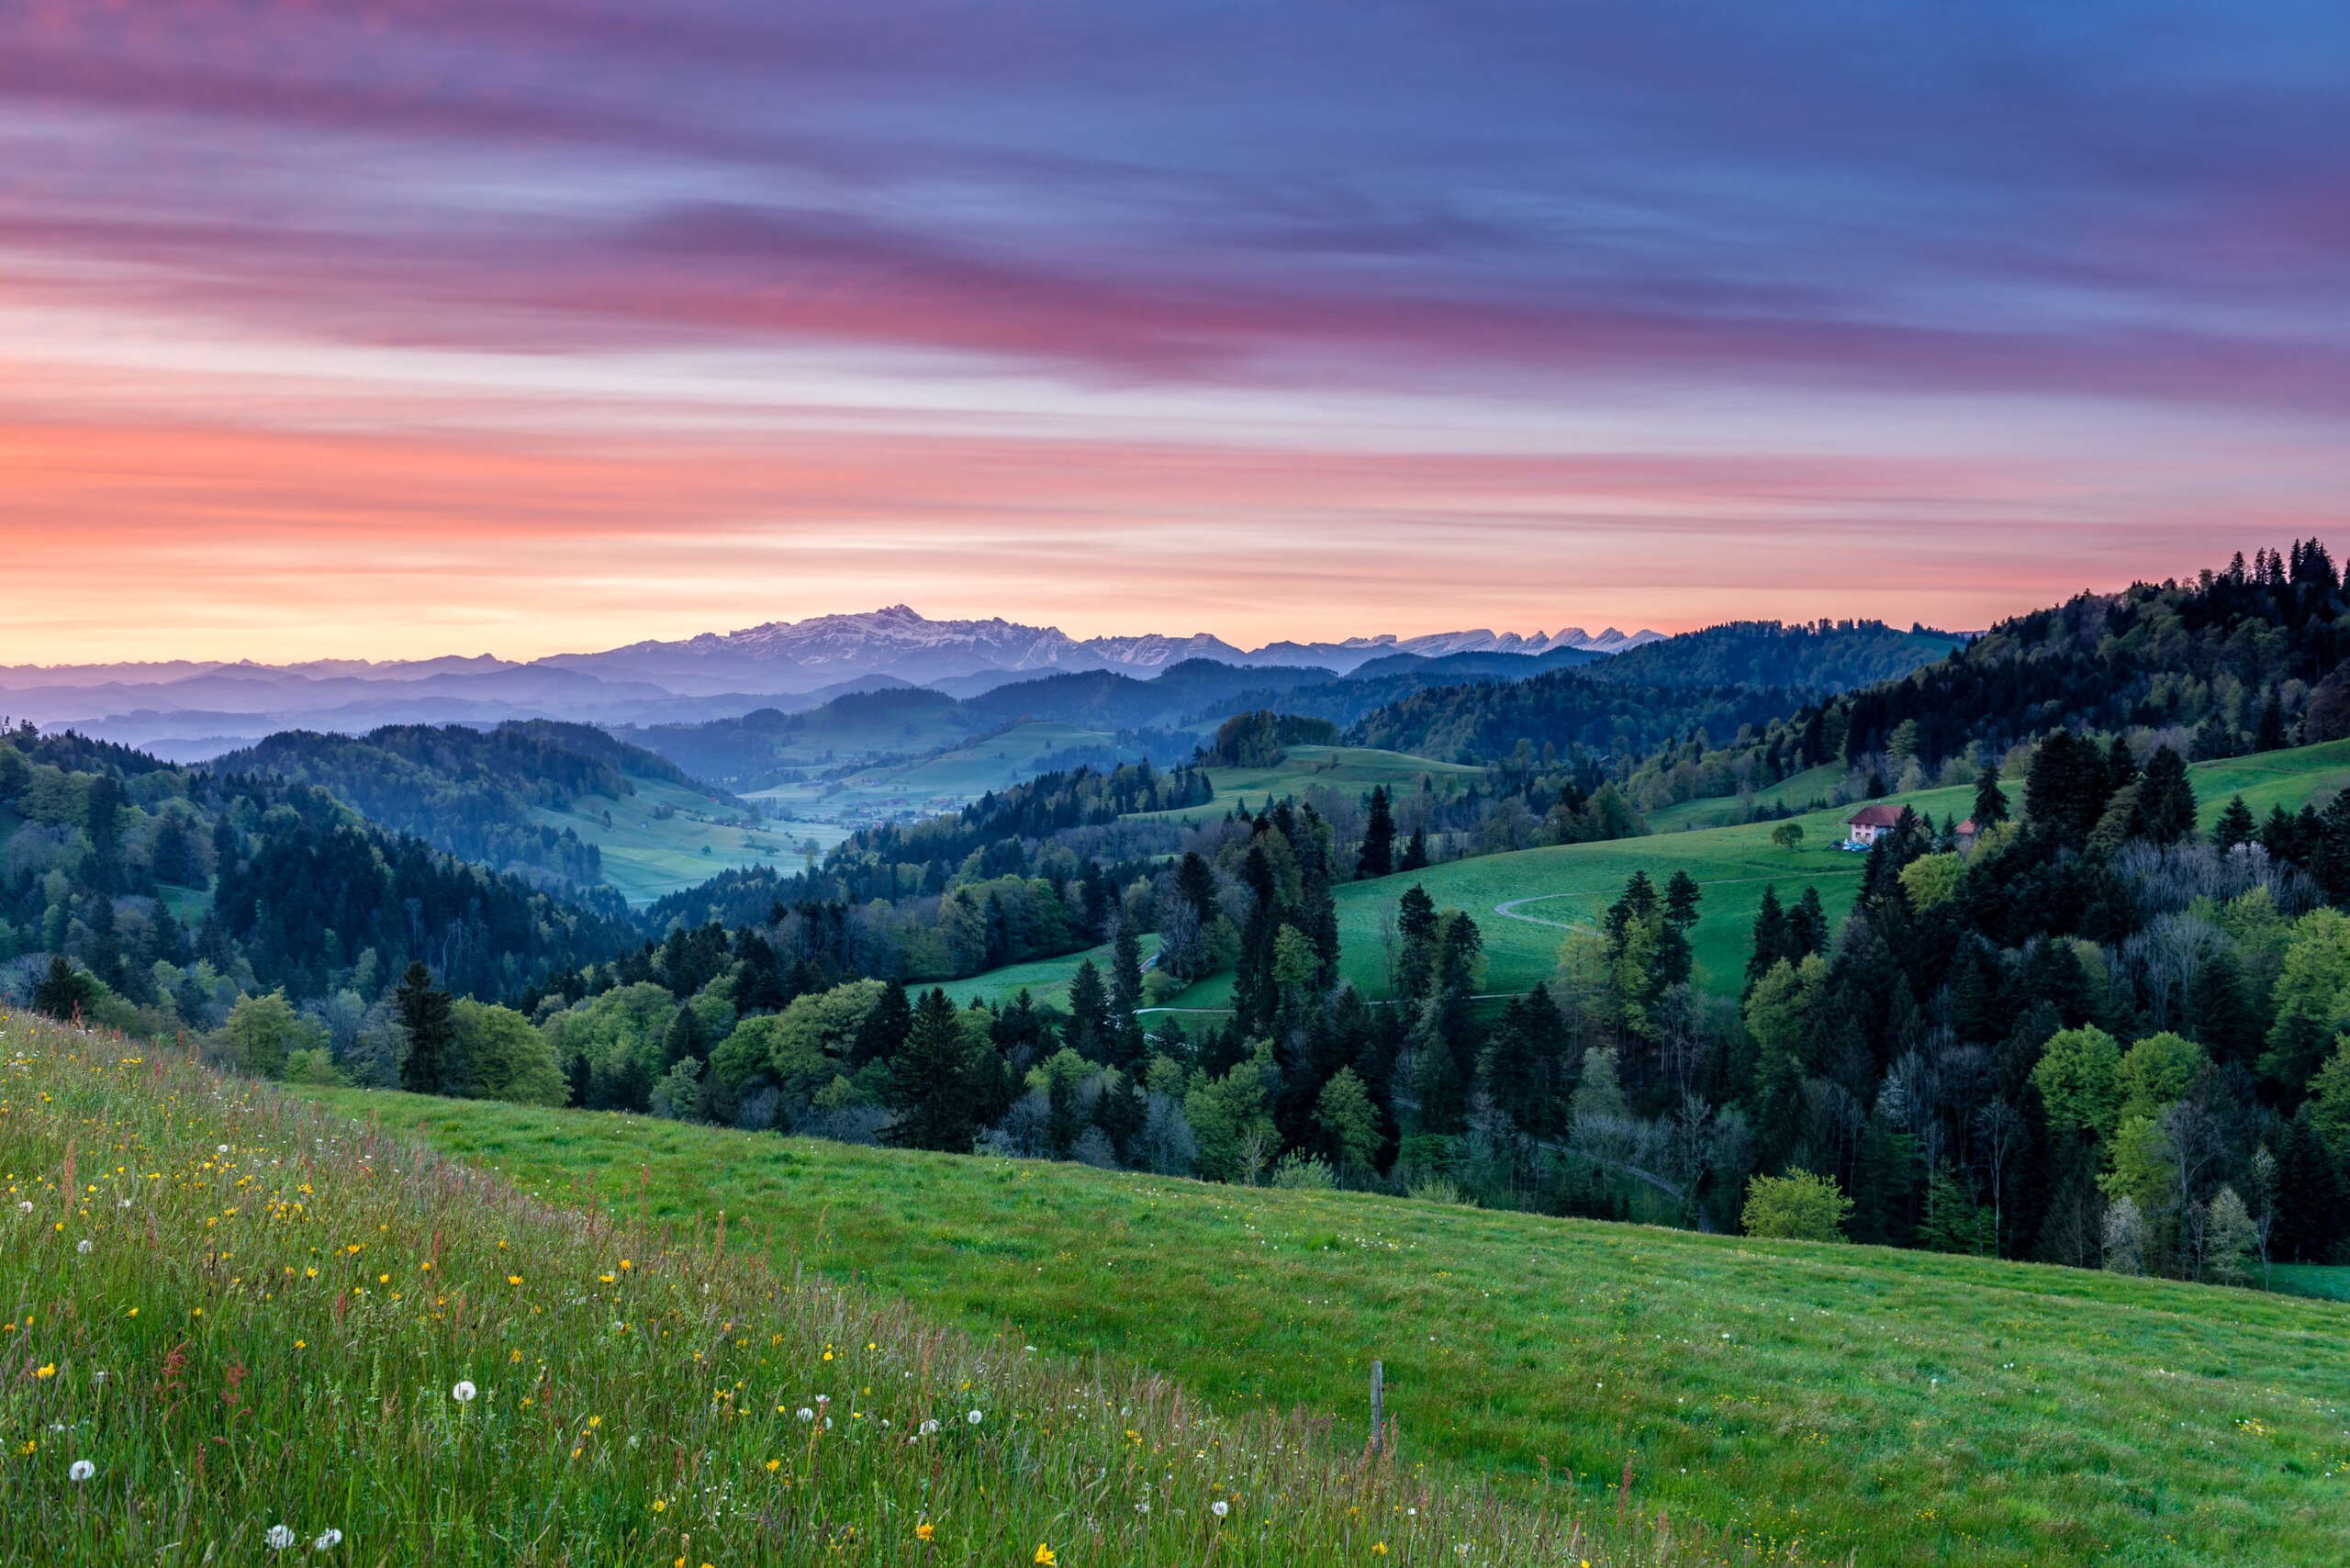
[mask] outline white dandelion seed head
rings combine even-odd
[[[796,1415],[798,1419],[803,1422],[811,1421],[814,1418],[815,1411],[811,1407],[803,1406],[797,1410]]]
[[[18,1207],[19,1212],[28,1214],[33,1211],[34,1205],[30,1200],[19,1201]]]
[[[319,1534],[311,1544],[315,1551],[326,1551],[341,1544],[344,1534],[338,1529],[330,1528]]]
[[[73,1462],[68,1470],[68,1479],[74,1483],[85,1482],[93,1478],[95,1473],[95,1467],[93,1462],[84,1459]]]
[[[264,1536],[264,1544],[273,1551],[283,1551],[291,1547],[296,1540],[295,1532],[286,1525],[280,1523],[271,1527]]]
[[[1230,1504],[1220,1497],[1210,1505],[1210,1511],[1216,1518],[1220,1519],[1227,1517],[1230,1511]]]
[[[982,1412],[978,1409],[972,1409],[968,1414],[966,1418],[968,1423],[974,1426],[981,1424],[983,1417]]]
[[[469,1381],[461,1380],[453,1385],[451,1391],[452,1397],[460,1404],[469,1403],[476,1397],[478,1392],[475,1384]]]
[[[229,1153],[229,1146],[224,1143],[216,1146],[218,1154],[224,1155]]]
[[[940,1423],[934,1419],[925,1419],[919,1425],[919,1436],[927,1436],[935,1434],[940,1428]]]

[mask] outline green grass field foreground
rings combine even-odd
[[[890,1562],[1118,1568],[1130,1563],[1674,1565],[1729,1561],[1684,1526],[1665,1534],[1635,1509],[1594,1521],[1628,1547],[1604,1549],[1555,1511],[1446,1484],[1348,1441],[1312,1417],[1217,1416],[1183,1387],[1125,1362],[1058,1359],[1026,1340],[941,1328],[938,1312],[823,1282],[790,1264],[791,1228],[666,1216],[636,1202],[593,1211],[551,1204],[390,1132],[124,1043],[0,1013],[0,1562],[84,1565],[346,1562],[379,1567]],[[579,1119],[591,1142],[626,1123]]]
[[[710,1233],[719,1215],[776,1261],[903,1299],[981,1338],[1151,1369],[1226,1411],[1329,1420],[1328,1455],[1348,1449],[1371,1359],[1384,1361],[1404,1460],[1426,1480],[1491,1482],[1534,1506],[1613,1509],[1628,1466],[1631,1500],[1767,1561],[1874,1564],[2308,1564],[2340,1562],[2350,1535],[2350,1308],[2318,1300],[1929,1253],[1738,1238],[1452,1207],[1360,1194],[1223,1187],[1058,1165],[874,1150],[628,1117],[344,1092],[326,1103],[491,1170],[554,1204],[599,1204],[642,1225]]]

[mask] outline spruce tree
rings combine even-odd
[[[2255,842],[2258,833],[2257,823],[2240,794],[2233,797],[2222,810],[2211,832],[2211,841],[2214,847],[2224,853],[2240,846]]]
[[[1998,770],[1996,767],[1986,765],[1978,775],[1971,814],[1977,832],[1982,833],[2009,819],[2010,809],[2009,799],[2001,785]]]
[[[1395,868],[1393,851],[1394,829],[1389,797],[1383,787],[1375,787],[1370,798],[1364,837],[1356,866],[1357,879],[1371,879],[1391,875]]]
[[[1081,962],[1070,984],[1069,998],[1069,1015],[1063,1028],[1063,1046],[1089,1061],[1102,1061],[1108,1043],[1109,996],[1099,969],[1090,958]]]
[[[1415,883],[1398,901],[1396,924],[1400,947],[1395,985],[1400,997],[1415,1000],[1426,993],[1436,970],[1434,942],[1438,924],[1438,913],[1433,900],[1420,885]]]
[[[1395,868],[1400,874],[1426,868],[1430,863],[1429,852],[1425,831],[1416,827]]]
[[[1765,887],[1752,928],[1751,948],[1746,968],[1746,982],[1748,990],[1781,958],[1788,956],[1788,923],[1774,885]]]
[[[2193,834],[2197,806],[2185,762],[2174,749],[2165,745],[2155,749],[2137,783],[2132,824],[2133,835],[2161,845],[2175,844]]]
[[[883,1100],[897,1116],[883,1137],[895,1146],[968,1154],[979,1131],[974,1110],[976,1098],[968,1048],[960,1014],[942,989],[933,988],[914,1009],[904,1045],[891,1060]]]
[[[445,1092],[456,1040],[452,996],[435,986],[426,966],[420,961],[410,963],[394,996],[394,1013],[408,1046],[400,1067],[400,1087],[413,1093],[436,1094]],[[643,1088],[649,1094],[649,1078]]]
[[[94,989],[62,955],[53,955],[44,978],[35,988],[30,1002],[34,1010],[55,1019],[70,1022],[77,1019]]]

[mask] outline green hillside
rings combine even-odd
[[[1041,759],[1075,748],[1113,746],[1115,733],[1070,723],[1034,722],[1015,725],[1000,734],[913,760],[874,765],[839,777],[768,788],[748,796],[785,813],[792,822],[856,824],[952,811],[985,793],[1024,781],[1042,771]],[[787,825],[797,838],[799,826]]]
[[[1803,845],[1791,852],[1772,843],[1775,823],[1756,823],[1468,858],[1388,879],[1341,884],[1336,890],[1345,977],[1370,997],[1388,994],[1382,926],[1405,887],[1422,884],[1440,906],[1463,908],[1478,920],[1484,937],[1487,993],[1522,991],[1552,974],[1566,929],[1592,921],[1638,869],[1659,883],[1684,869],[1705,890],[1700,919],[1691,935],[1698,984],[1720,995],[1734,995],[1741,989],[1752,923],[1766,887],[1789,899],[1806,884],[1817,885],[1831,923],[1841,921],[1856,891],[1863,857],[1835,849],[1852,806],[1813,812],[1792,819],[1804,832]],[[2241,792],[2258,814],[2277,803],[2291,809],[2350,783],[2350,740],[2193,765],[2189,771],[2207,827],[2232,795]],[[1972,808],[1971,786],[1887,796],[1941,819],[1964,817]],[[1066,983],[1081,956],[1023,966],[1021,983],[1039,992]],[[1220,974],[1169,1000],[1179,1007],[1215,1008],[1228,1002],[1230,979]],[[997,972],[964,980],[954,991],[964,997],[1009,995]],[[2021,781],[2009,780],[2009,797],[2020,803]]]
[[[730,868],[755,864],[798,865],[802,843],[813,836],[823,850],[845,835],[845,831],[811,823],[767,824],[746,830],[739,810],[727,810],[696,789],[660,780],[635,780],[633,792],[623,797],[583,794],[562,808],[533,808],[532,820],[571,832],[599,851],[603,879],[632,904],[645,904],[666,894],[699,884]]]
[[[1394,790],[1416,790],[1425,778],[1438,790],[1456,789],[1483,777],[1483,769],[1377,748],[1317,745],[1289,746],[1281,762],[1267,767],[1212,767],[1207,771],[1215,790],[1215,800],[1203,805],[1152,815],[1171,820],[1215,820],[1240,803],[1260,808],[1266,798],[1302,797],[1306,790],[1318,785],[1348,795],[1365,795],[1377,785]]]
[[[1348,1449],[1370,1360],[1383,1360],[1405,1454],[1431,1479],[1489,1476],[1524,1496],[1610,1504],[1628,1466],[1635,1502],[1730,1535],[1762,1560],[1897,1564],[2303,1564],[2328,1560],[2350,1529],[2350,1309],[2319,1301],[1944,1255],[1748,1239],[1454,1208],[1361,1194],[1223,1187],[1059,1165],[890,1152],[606,1115],[341,1092],[332,1104],[419,1134],[533,1191],[704,1233],[722,1209],[772,1254],[920,1303],[924,1311],[1071,1357],[1104,1353],[1167,1374],[1224,1410],[1303,1411],[1341,1421],[1329,1450]]]
[[[1044,1341],[942,1329],[939,1312],[811,1277],[787,1213],[655,1214],[649,1202],[599,1211],[547,1202],[341,1115],[129,1045],[1,1012],[0,1157],[7,1376],[0,1384],[0,1562],[107,1568],[136,1562],[346,1562],[373,1568],[582,1568],[590,1564],[937,1563],[1005,1565],[1455,1563],[1700,1563],[1697,1551],[1604,1551],[1553,1511],[1485,1497],[1387,1462],[1357,1465],[1326,1428],[1244,1412],[1221,1419],[1188,1390],[1128,1364],[1061,1360]],[[630,1123],[579,1115],[562,1119],[634,1168]]]

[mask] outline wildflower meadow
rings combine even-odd
[[[1660,1521],[1616,1521],[1606,1551],[1574,1519],[1426,1480],[1370,1455],[1338,1462],[1326,1421],[1216,1417],[1175,1384],[1104,1361],[1081,1366],[925,1324],[918,1310],[776,1270],[716,1225],[661,1235],[598,1212],[555,1208],[424,1148],[153,1048],[0,1014],[0,1437],[6,1437],[0,1562],[49,1563],[685,1564],[832,1562],[1100,1565],[1169,1562],[1654,1564],[1719,1560]]]

